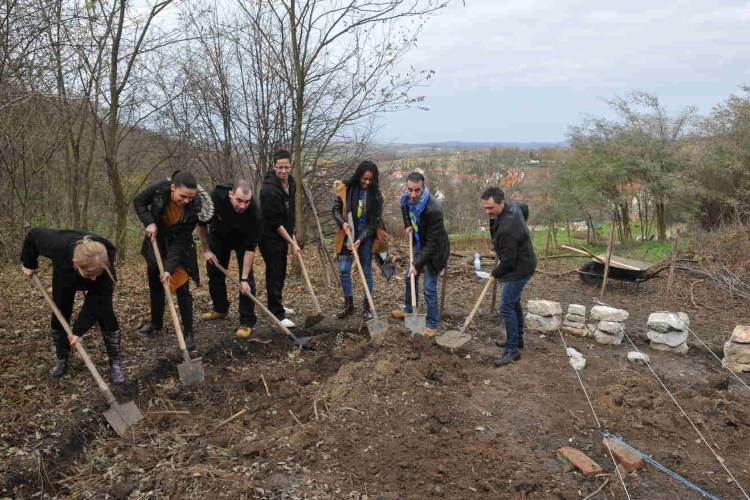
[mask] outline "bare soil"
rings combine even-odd
[[[613,282],[603,300],[610,305],[628,310],[627,332],[637,348],[650,354],[654,371],[675,398],[676,404],[648,367],[627,363],[633,345],[603,346],[588,338],[563,337],[566,343],[584,353],[588,365],[580,375],[591,402],[591,407],[574,370],[569,366],[561,335],[526,334],[522,360],[497,370],[491,363],[500,352],[493,341],[504,338],[504,329],[488,296],[468,331],[475,338],[460,352],[447,352],[426,338],[411,339],[393,319],[388,334],[372,342],[361,320],[361,293],[356,298],[357,316],[341,321],[332,316],[342,304],[340,289],[327,286],[318,258],[309,258],[313,281],[327,319],[303,335],[315,335],[304,351],[294,347],[261,316],[251,342],[233,338],[237,323],[236,296],[229,318],[207,323],[199,315],[211,309],[206,287],[195,289],[197,342],[206,372],[206,383],[188,388],[180,383],[176,366],[181,362],[171,328],[154,341],[136,333],[148,316],[148,293],[142,262],[135,260],[122,266],[115,305],[124,331],[124,363],[132,382],[115,390],[120,401],[135,400],[146,418],[124,438],[117,437],[100,413],[107,407],[81,361],[74,359],[68,375],[54,382],[45,378],[54,357],[47,331],[49,315],[43,300],[13,268],[0,274],[4,303],[0,320],[0,414],[0,498],[292,498],[422,499],[427,498],[579,499],[588,496],[609,477],[607,486],[593,498],[628,498],[611,459],[597,445],[601,430],[616,434],[665,466],[719,498],[741,498],[750,484],[746,461],[750,432],[748,375],[731,376],[715,358],[736,324],[750,324],[747,305],[686,275],[677,274],[673,294],[666,295],[666,274],[641,285]],[[523,299],[541,298],[591,307],[600,291],[580,284],[576,274],[552,275],[578,266],[583,261],[547,261],[528,286]],[[709,346],[710,352],[693,336],[687,357],[651,350],[645,337],[647,316],[657,310],[687,311],[693,331]],[[451,262],[441,331],[459,328],[484,285],[460,259]],[[697,499],[702,495],[651,466],[622,476],[630,498]],[[555,453],[561,446],[577,446],[603,467],[606,475],[590,478],[565,470]],[[290,275],[284,301],[297,312],[291,317],[301,326],[305,314],[314,314],[302,280]],[[377,276],[376,301],[382,316],[403,300],[403,280],[386,283]],[[86,348],[108,381],[108,366],[98,331],[85,336]],[[263,262],[256,267],[259,295],[265,302]],[[703,436],[734,476],[734,482],[699,435]],[[216,430],[217,423],[243,410],[242,415]]]

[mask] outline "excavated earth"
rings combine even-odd
[[[132,382],[114,390],[120,401],[134,400],[146,418],[120,439],[101,415],[107,407],[81,360],[75,359],[67,376],[52,382],[45,377],[53,358],[47,332],[49,314],[42,299],[13,268],[2,273],[3,307],[0,322],[0,498],[188,499],[195,498],[421,499],[426,498],[580,499],[607,483],[593,498],[698,499],[702,495],[651,465],[621,477],[599,443],[602,430],[619,435],[629,444],[718,498],[742,498],[750,483],[746,458],[750,441],[749,376],[732,376],[716,359],[735,324],[749,324],[748,305],[679,273],[671,295],[661,277],[640,285],[613,282],[603,301],[631,312],[625,327],[634,345],[603,346],[588,338],[528,333],[522,360],[499,370],[491,364],[500,351],[493,343],[505,335],[489,295],[468,331],[474,338],[457,352],[444,349],[425,338],[413,338],[393,319],[388,333],[372,341],[359,316],[337,321],[333,315],[342,302],[335,283],[329,288],[318,259],[311,259],[312,278],[327,317],[319,326],[296,333],[313,337],[303,350],[292,345],[261,316],[251,342],[235,339],[236,297],[229,318],[213,322],[197,319],[197,341],[205,372],[205,383],[186,387],[180,383],[176,365],[182,363],[171,328],[155,340],[136,333],[148,316],[148,296],[142,262],[135,260],[121,267],[116,303],[124,334],[124,363]],[[531,281],[523,299],[541,298],[591,307],[600,291],[581,284],[575,273],[557,275],[581,263],[549,261]],[[646,336],[646,317],[656,310],[685,311],[690,315],[695,336],[687,356],[650,350]],[[484,285],[462,261],[451,262],[441,331],[459,328]],[[560,446],[576,446],[603,467],[604,473],[592,478],[567,469],[555,456]],[[290,275],[284,297],[299,325],[313,310],[302,280]],[[401,302],[404,284],[400,278],[389,284],[377,277],[376,300],[382,316]],[[106,358],[96,331],[84,338],[91,357],[108,381]],[[563,340],[584,354],[588,366],[578,376],[568,363]],[[627,353],[636,348],[650,355],[652,369],[627,362]],[[197,318],[211,307],[205,286],[195,290]],[[260,300],[265,301],[262,261],[256,268]],[[41,275],[49,283],[48,268]]]

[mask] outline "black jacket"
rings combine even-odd
[[[254,252],[257,246],[260,229],[260,222],[255,197],[251,197],[248,207],[243,213],[236,213],[229,198],[229,192],[233,190],[233,183],[223,183],[215,186],[210,194],[214,207],[214,214],[209,224],[209,233],[211,240],[217,239],[230,244],[234,247],[240,247],[247,251]],[[207,225],[200,221],[198,225]]]
[[[493,245],[499,261],[492,273],[495,278],[502,282],[516,281],[533,275],[536,268],[537,260],[534,250],[531,234],[526,223],[526,218],[528,214],[528,207],[523,203],[506,201],[504,210],[495,220],[491,222],[490,229]]]
[[[296,183],[291,173],[288,179],[289,194],[286,193],[274,170],[270,169],[265,175],[260,195],[262,224],[262,235],[264,239],[277,242],[286,241],[278,234],[277,230],[282,224],[291,238],[293,234],[295,225],[295,205]]]
[[[40,255],[51,259],[53,267],[53,288],[68,289],[75,286],[79,275],[73,264],[73,255],[76,244],[86,236],[104,245],[107,251],[112,275],[116,280],[115,262],[116,258],[116,249],[110,241],[96,234],[77,230],[57,230],[39,227],[31,228],[25,238],[21,253],[21,259],[23,266],[29,269],[38,269],[38,259]],[[96,280],[78,280],[78,289],[82,289],[87,291],[84,303],[72,328],[74,334],[80,336],[90,329],[97,321],[98,317],[96,309],[100,306],[98,301],[103,297],[110,297],[110,304],[115,284],[105,270]]]
[[[347,214],[342,214],[343,203],[341,197],[335,195],[331,212],[339,228],[341,228],[345,222],[349,223],[349,214],[352,215],[353,226],[352,227],[354,239],[361,241],[366,239],[375,237],[377,230],[378,224],[382,216],[383,206],[383,198],[381,192],[377,189],[375,199],[369,199],[369,193],[365,193],[363,216],[367,222],[366,231],[361,234],[358,231],[358,217],[356,213],[358,208],[360,187],[346,187]],[[343,246],[342,252],[347,247]]]
[[[428,202],[418,222],[421,245],[421,252],[414,262],[415,267],[420,273],[426,265],[431,274],[439,274],[447,264],[450,254],[450,242],[444,226],[444,211],[442,205],[434,196],[430,194]],[[408,206],[402,205],[402,215],[405,228],[411,227]],[[416,237],[412,234],[413,242],[416,246]]]
[[[173,274],[177,266],[183,266],[194,281],[200,286],[200,279],[198,267],[196,247],[192,233],[198,221],[205,223],[209,221],[213,215],[213,203],[209,195],[198,185],[198,193],[184,208],[183,218],[177,223],[168,227],[161,222],[161,218],[171,197],[171,181],[163,180],[152,184],[134,198],[134,208],[144,227],[152,223],[157,223],[157,241],[163,261],[165,271]],[[142,244],[141,253],[152,271],[158,273],[158,268],[151,241],[145,236]]]

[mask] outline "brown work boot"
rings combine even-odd
[[[355,310],[352,296],[347,296],[349,297],[345,297],[345,303],[344,308],[337,313],[336,316],[339,319],[343,319],[353,314]]]
[[[236,330],[235,335],[237,337],[243,339],[245,339],[249,338],[252,334],[253,329],[251,327],[242,325]]]
[[[404,320],[406,313],[404,310],[392,310],[390,314],[392,318],[399,320]]]
[[[432,328],[427,327],[427,328],[424,329],[423,334],[424,335],[431,338],[436,336],[435,335],[437,334],[437,330]]]
[[[224,313],[220,313],[216,311],[209,311],[211,312],[205,313],[201,316],[205,320],[217,320],[225,318],[228,314],[228,312]]]

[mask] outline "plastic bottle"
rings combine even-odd
[[[477,253],[474,256],[474,266],[476,270],[481,270],[481,254]]]

